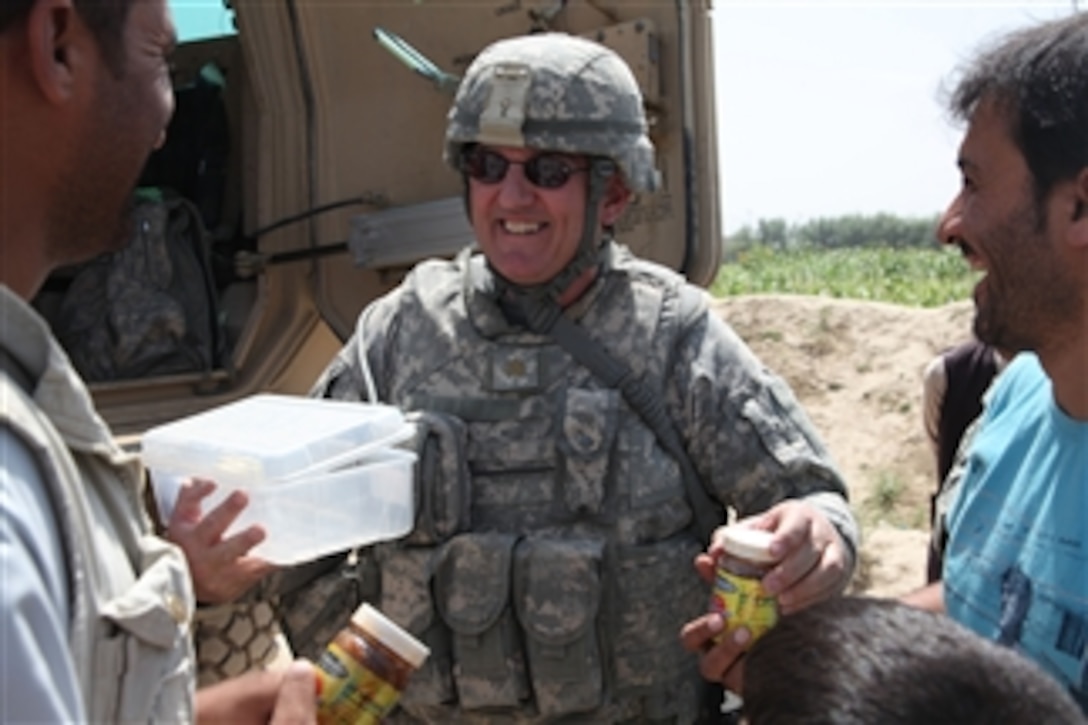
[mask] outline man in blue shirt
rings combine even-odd
[[[1058,679],[1088,713],[1088,230],[1088,14],[1082,13],[1010,34],[968,67],[950,98],[952,112],[968,123],[958,160],[963,186],[942,219],[938,234],[944,243],[958,245],[971,266],[984,273],[973,294],[976,305],[975,334],[984,342],[1002,349],[1024,350],[991,389],[977,433],[966,452],[948,519],[949,535],[943,581],[907,597],[907,601],[947,613],[971,629],[1030,656]]]

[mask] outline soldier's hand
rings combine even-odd
[[[776,596],[781,614],[788,614],[798,611],[814,603],[842,593],[848,584],[852,570],[852,554],[835,527],[818,508],[802,500],[789,500],[780,503],[763,513],[744,520],[740,524],[772,532],[774,536],[770,545],[772,555],[778,559],[778,563],[762,580],[764,589],[770,594]],[[716,552],[713,545],[709,553]]]
[[[743,625],[723,636],[726,627],[724,617],[718,613],[707,613],[685,624],[681,631],[681,642],[686,650],[699,654],[699,667],[701,675],[707,680],[720,683],[733,692],[738,693],[742,692],[744,654],[751,640],[750,632]],[[713,640],[720,636],[720,641]]]
[[[681,642],[685,649],[699,655],[699,667],[701,675],[709,681],[720,683],[733,692],[740,693],[743,681],[743,657],[751,638],[749,630],[742,626],[724,635],[727,620],[721,614],[709,612],[685,624],[680,632]],[[717,558],[723,550],[716,534],[707,552],[697,554],[694,565],[700,578],[709,583],[714,582]],[[720,636],[720,642],[713,641]]]
[[[187,557],[198,601],[216,604],[232,601],[244,593],[266,575],[275,569],[274,565],[262,559],[248,555],[249,551],[265,538],[265,532],[258,526],[252,526],[224,539],[224,534],[249,501],[244,491],[235,491],[214,509],[203,516],[201,503],[216,488],[213,482],[201,479],[192,479],[182,485],[166,530],[166,537],[181,547]]]

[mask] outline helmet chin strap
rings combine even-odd
[[[599,220],[599,202],[603,198],[610,180],[616,172],[616,165],[608,159],[593,159],[587,170],[589,177],[582,235],[576,255],[557,275],[547,282],[535,285],[519,285],[506,278],[488,262],[488,266],[495,278],[494,294],[509,321],[527,326],[532,331],[543,334],[549,333],[560,310],[558,298],[587,270],[599,264],[603,246],[598,240]]]

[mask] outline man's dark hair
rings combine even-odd
[[[93,35],[108,67],[115,76],[122,75],[124,68],[124,50],[123,35],[130,8],[136,0],[73,0],[78,13]],[[0,34],[17,25],[25,21],[36,0],[0,0]]]
[[[980,102],[994,101],[1007,120],[1013,140],[1025,159],[1033,178],[1036,202],[1041,204],[1056,183],[1071,179],[1088,166],[1088,13],[1081,12],[1068,17],[1034,26],[1008,35],[982,54],[964,70],[949,99],[949,107],[954,116],[968,121]]]
[[[1023,655],[982,638],[949,618],[890,600],[849,597],[828,600],[785,618],[754,644],[746,658],[743,699],[748,725],[925,725],[942,722],[972,725],[999,723],[1031,725],[1085,723],[1084,715],[1061,685]]]

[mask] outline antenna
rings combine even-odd
[[[396,34],[376,26],[373,30],[373,36],[377,42],[413,71],[432,82],[440,90],[452,94],[456,92],[460,79],[443,71],[421,53]]]

